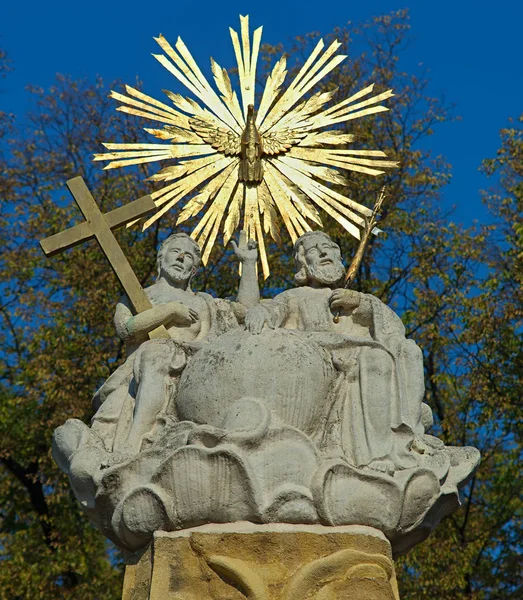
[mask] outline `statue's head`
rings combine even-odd
[[[158,277],[163,277],[173,284],[188,284],[200,265],[201,257],[201,253],[199,245],[185,233],[174,233],[165,239],[158,252],[157,257]]]
[[[294,258],[297,271],[295,275],[296,283],[301,286],[309,284],[313,282],[327,286],[332,286],[340,282],[344,276],[345,270],[341,258],[341,252],[339,246],[333,242],[329,236],[321,231],[310,231],[303,234],[296,242],[294,248]]]

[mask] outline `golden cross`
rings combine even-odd
[[[68,188],[86,220],[78,225],[51,236],[41,241],[40,245],[47,256],[52,256],[88,240],[95,238],[99,244],[130,301],[136,314],[152,308],[152,305],[115,237],[112,231],[155,210],[156,207],[152,198],[148,195],[126,205],[104,214],[100,210],[82,177],[76,177],[66,182]],[[149,333],[149,338],[169,337],[165,328],[161,326]]]

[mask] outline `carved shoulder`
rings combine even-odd
[[[375,329],[376,336],[385,336],[396,335],[405,336],[405,328],[401,319],[392,309],[378,298],[370,294],[362,294],[362,299],[371,308]]]
[[[292,288],[284,291],[278,294],[273,298],[268,300],[272,300],[276,302],[288,302],[294,299],[296,299],[304,295],[303,288]]]

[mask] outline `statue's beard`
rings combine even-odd
[[[186,269],[179,269],[172,266],[162,267],[162,269],[164,276],[167,275],[167,279],[177,284],[187,284],[191,276],[192,270],[188,272]]]
[[[331,264],[318,265],[308,265],[307,269],[309,278],[314,280],[324,285],[332,285],[341,281],[345,273],[345,269],[343,265],[339,260]]]

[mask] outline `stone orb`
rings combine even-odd
[[[330,356],[325,350],[296,331],[264,329],[259,335],[236,329],[221,336],[196,354],[189,362],[181,377],[176,402],[177,418],[222,428],[229,409],[242,398],[248,397],[260,399],[282,422],[298,429],[307,434],[312,434],[326,412],[330,389],[334,379],[334,370]]]

